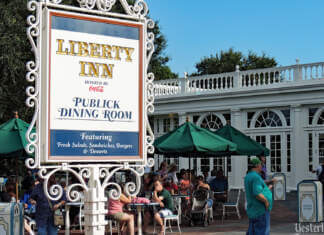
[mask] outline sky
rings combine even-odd
[[[167,40],[167,47],[164,53],[172,59],[168,64],[172,71],[178,73],[181,78],[185,72],[191,73],[196,72],[195,65],[205,57],[209,57],[223,50],[227,50],[231,47],[247,55],[250,50],[260,55],[264,52],[268,56],[275,58],[280,66],[294,65],[297,58],[301,64],[324,61],[324,0],[199,0],[146,0],[150,12],[148,16],[154,20],[158,20],[161,31]]]

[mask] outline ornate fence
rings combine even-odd
[[[298,64],[290,66],[261,69],[242,71],[237,67],[235,72],[207,75],[192,77],[187,77],[176,79],[161,80],[154,82],[154,93],[155,97],[185,95],[207,93],[215,93],[233,91],[245,89],[262,89],[281,86],[288,86],[292,83],[308,83],[314,80],[324,79],[324,62],[318,62],[320,63],[302,64]]]

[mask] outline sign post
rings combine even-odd
[[[48,193],[47,186],[49,178],[59,171],[68,171],[80,181],[67,187],[67,197],[71,202],[80,200],[80,192],[75,189],[82,187],[84,194],[85,232],[89,234],[103,235],[107,223],[105,219],[107,199],[104,192],[108,186],[114,187],[109,193],[111,198],[118,198],[121,192],[120,186],[111,180],[116,172],[128,170],[135,176],[135,182],[127,182],[125,190],[128,195],[135,195],[140,191],[141,177],[146,166],[153,167],[154,159],[147,159],[147,153],[154,153],[153,141],[154,137],[148,121],[147,112],[153,112],[153,85],[154,75],[147,72],[148,65],[154,50],[154,34],[147,31],[155,26],[153,21],[147,18],[148,8],[144,0],[137,0],[133,5],[129,5],[126,0],[75,0],[79,6],[64,5],[61,0],[30,0],[27,7],[32,13],[27,20],[29,25],[27,33],[36,59],[27,63],[27,71],[26,79],[35,84],[26,89],[27,96],[26,105],[35,109],[32,122],[26,134],[29,143],[26,148],[27,153],[35,153],[35,159],[26,159],[26,166],[32,169],[40,169],[39,174],[44,180],[44,190],[47,197],[53,200],[62,197],[63,189],[58,185],[52,186]],[[112,13],[112,9],[118,3],[125,13]],[[36,127],[36,133],[31,133],[32,127]]]

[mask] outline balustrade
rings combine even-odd
[[[290,66],[278,67],[241,71],[237,68],[235,72],[189,77],[175,79],[161,80],[154,82],[154,95],[157,97],[165,96],[184,95],[208,93],[217,93],[247,89],[263,89],[269,87],[287,86],[288,84],[302,82],[307,82],[310,80],[317,80],[324,79],[324,62],[318,62],[320,63],[302,64],[298,64]]]

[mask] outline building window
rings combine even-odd
[[[200,126],[203,128],[210,129],[208,130],[215,131],[223,127],[223,124],[220,118],[214,114],[209,114],[211,115],[207,115],[203,120]]]
[[[175,164],[177,167],[177,171],[179,171],[179,158],[167,157],[165,159],[168,165]]]
[[[173,125],[174,129],[178,128],[179,126],[179,121],[178,117],[175,117],[173,120]]]
[[[212,169],[216,169],[217,172],[220,169],[222,169],[225,174],[226,170],[227,172],[231,172],[231,157],[218,157],[213,159],[214,164],[213,166],[214,168]],[[226,167],[227,165],[227,169],[225,169]],[[225,164],[226,162],[226,166]]]
[[[271,172],[281,172],[281,135],[271,135],[270,138],[270,142],[271,148],[270,152],[271,168]]]
[[[269,127],[279,127],[283,126],[282,122],[280,118],[275,112],[271,111],[266,111],[259,115],[259,116],[256,121],[255,126],[256,128]]]
[[[165,133],[170,131],[170,119],[169,118],[165,118],[164,120],[163,118],[163,132]]]
[[[312,125],[312,123],[314,116],[318,109],[319,108],[310,108],[309,111],[309,116],[308,114],[309,118],[309,125]]]
[[[291,135],[289,134],[287,134],[287,172],[291,172]]]
[[[284,110],[281,110],[281,111],[283,114],[286,120],[287,126],[290,126],[290,110],[288,109]]]
[[[201,172],[209,172],[210,170],[210,158],[200,158]]]
[[[320,116],[319,117],[317,124],[320,125],[324,125],[324,111],[322,111]]]
[[[200,116],[196,115],[194,115],[193,118],[193,123],[197,123],[198,120]]]
[[[312,133],[309,133],[308,136],[308,147],[309,163],[309,171],[312,171],[313,169],[313,142]]]

